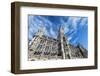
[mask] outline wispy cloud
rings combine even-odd
[[[86,18],[82,18],[81,21],[80,25],[83,26],[88,24],[88,19]]]
[[[68,37],[68,41],[69,41],[73,38],[72,37],[73,36]]]

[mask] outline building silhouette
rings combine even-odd
[[[33,39],[29,42],[28,47],[29,45],[28,50],[28,59],[29,61],[42,60],[46,60],[55,59],[53,60],[62,59],[75,59],[82,58],[86,58],[88,57],[87,50],[81,45],[80,44],[76,46],[74,46],[68,42],[67,38],[64,34],[64,27],[62,26],[60,27],[58,32],[59,32],[57,39],[50,37],[44,35],[44,28],[45,27],[41,26],[37,33],[33,36]]]

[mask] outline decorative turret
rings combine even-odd
[[[42,25],[40,25],[40,27],[36,35],[40,36],[41,38],[44,34],[44,26]]]

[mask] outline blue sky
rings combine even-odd
[[[28,39],[31,40],[32,38],[36,33],[42,24],[43,27],[44,25],[44,30],[45,30],[44,34],[47,36],[55,38],[57,38],[58,34],[58,29],[59,31],[60,26],[64,26],[64,33],[66,37],[67,37],[69,42],[74,45],[76,46],[78,43],[85,47],[87,50],[88,48],[88,17],[72,16],[48,16],[42,15],[44,16],[40,15],[28,15]]]

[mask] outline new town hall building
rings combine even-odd
[[[37,35],[34,35],[33,39],[29,42],[28,53],[28,60],[30,61],[41,60],[45,60],[56,59],[54,60],[61,59],[72,59],[83,58],[87,58],[88,56],[87,51],[84,47],[80,45],[74,46],[70,44],[67,40],[67,39],[64,35],[64,28],[62,27],[61,26],[58,32],[59,32],[58,38],[57,36],[57,39],[53,39],[55,38],[45,36],[44,33],[43,27],[41,27],[36,34]]]

